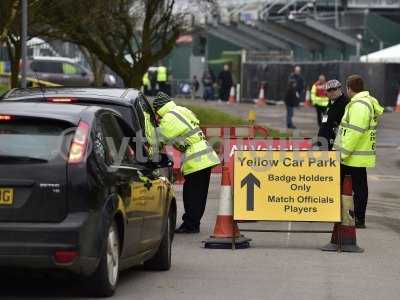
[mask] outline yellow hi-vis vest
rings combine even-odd
[[[375,167],[376,161],[376,154],[375,150],[376,144],[376,131],[378,122],[378,118],[384,111],[383,107],[381,107],[376,99],[370,95],[368,91],[364,91],[355,95],[347,105],[334,144],[334,149],[341,151],[341,156],[342,164],[354,167]]]
[[[321,90],[324,89],[324,86],[319,84],[318,82],[312,86],[311,93],[311,103],[314,105],[322,106],[323,107],[327,107],[329,103],[329,99],[325,94],[324,92],[324,95],[321,95]]]
[[[157,82],[166,82],[167,80],[167,68],[163,66],[159,66],[157,70]]]
[[[199,121],[191,111],[184,107],[177,106],[173,101],[169,102],[159,109],[157,113],[161,116],[161,119],[158,130],[160,139],[165,143],[173,143],[177,149],[184,153],[183,157],[182,170],[183,174],[186,175],[220,164],[220,161],[218,156],[206,140],[204,134],[199,126]]]

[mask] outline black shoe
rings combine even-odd
[[[356,228],[361,229],[365,229],[366,227],[365,223],[356,223]]]
[[[357,218],[355,222],[356,228],[362,229],[365,229],[366,228],[365,221],[357,220]]]
[[[179,228],[175,229],[175,233],[178,234],[193,234],[198,233],[200,232],[199,228],[193,228],[189,227],[184,224],[182,224]]]

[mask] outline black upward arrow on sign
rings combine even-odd
[[[251,173],[250,173],[241,181],[241,185],[242,189],[246,184],[247,186],[247,211],[253,211],[254,209],[254,188],[255,184],[259,189],[260,187],[260,182],[257,177],[256,177]]]

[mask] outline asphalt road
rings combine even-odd
[[[207,250],[202,247],[202,242],[213,230],[219,195],[219,175],[213,176],[207,209],[201,228],[201,233],[196,235],[176,236],[173,249],[173,266],[170,272],[149,272],[138,269],[126,271],[122,273],[119,287],[114,299],[126,300],[131,299],[169,299],[173,300],[184,299],[308,299],[324,300],[339,299],[399,299],[400,289],[400,259],[398,258],[400,246],[400,153],[397,149],[400,125],[400,114],[391,113],[384,116],[379,134],[384,137],[378,150],[378,167],[369,171],[370,198],[367,213],[367,229],[357,231],[358,244],[366,250],[362,254],[322,252],[318,249],[330,240],[330,234],[294,233],[246,233],[246,236],[253,239],[250,249],[240,250]],[[77,283],[69,280],[28,274],[2,274],[0,282],[0,299],[83,299]],[[263,222],[255,223],[241,224],[241,228],[297,229],[316,230],[331,229],[332,224],[310,223],[281,223]],[[283,107],[268,107],[258,110],[259,118],[277,127],[282,126]],[[295,118],[295,122],[303,133],[312,132],[314,111],[302,108]],[[230,107],[225,109],[245,115],[247,109],[253,107],[244,105],[239,107]],[[177,186],[179,198],[179,211],[182,212],[181,187]]]

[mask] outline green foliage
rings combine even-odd
[[[0,84],[0,96],[9,89],[7,85],[3,84]]]
[[[184,105],[189,109],[194,112],[198,119],[199,119],[202,126],[207,125],[227,125],[231,126],[246,125],[247,121],[235,116],[213,108],[206,107],[194,105]]]

